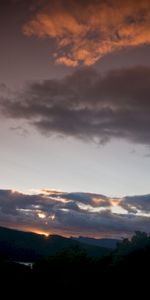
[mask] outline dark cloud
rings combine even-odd
[[[93,206],[94,207],[98,207],[96,206],[103,207],[109,207],[111,205],[110,200],[109,198],[103,195],[88,193],[60,193],[59,196],[60,198],[65,199],[72,201],[77,201],[75,202],[80,203]],[[51,193],[50,195],[52,196]]]
[[[124,198],[120,205],[129,212],[134,213],[138,213],[138,211],[142,212],[146,214],[150,214],[150,195],[144,195],[140,196],[135,196],[129,197],[129,196]]]
[[[135,68],[115,70],[103,75],[99,73],[94,69],[90,68],[86,68],[76,71],[72,75],[67,76],[60,80],[55,79],[51,80],[47,80],[40,82],[34,82],[30,84],[21,92],[14,96],[1,97],[0,105],[1,113],[7,117],[26,120],[29,124],[35,127],[41,132],[48,135],[55,134],[66,136],[71,136],[83,139],[96,140],[101,142],[105,142],[112,138],[120,138],[143,144],[150,144],[150,138],[150,68],[142,67],[135,67]]]
[[[137,197],[137,201],[135,201],[133,196],[134,205],[141,213],[141,215],[136,215],[136,212],[131,214],[128,208],[130,205],[129,197],[122,199],[115,199],[117,207],[122,207],[129,211],[126,213],[117,212],[116,214],[112,209],[114,199],[100,195],[81,193],[68,193],[49,191],[34,195],[27,195],[9,190],[0,190],[0,225],[11,227],[28,228],[35,231],[40,231],[44,232],[71,235],[101,236],[120,236],[132,234],[136,230],[148,231],[150,224],[150,218],[142,214],[142,212],[149,212],[149,206],[143,205],[146,201],[146,196]],[[100,200],[96,205],[95,199]],[[106,206],[106,200],[109,204]],[[102,198],[105,202],[101,202]]]

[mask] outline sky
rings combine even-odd
[[[148,231],[150,223],[150,192],[149,188],[150,168],[150,18],[150,0],[58,0],[54,1],[46,0],[1,0],[0,7],[0,134],[1,141],[0,154],[0,225],[43,233],[55,233],[68,236],[73,235],[83,235],[96,237],[109,236],[123,236],[132,234],[136,230]]]

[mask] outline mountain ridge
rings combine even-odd
[[[48,237],[34,233],[30,232],[26,232],[14,229],[4,227],[0,227],[0,255],[8,258],[13,260],[28,261],[35,261],[44,257],[54,255],[59,252],[65,249],[74,247],[78,247],[82,250],[86,252],[88,256],[94,257],[98,257],[106,255],[110,253],[110,249],[108,248],[92,244],[89,244],[74,238],[69,238],[57,235],[49,235]]]

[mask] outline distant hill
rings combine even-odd
[[[56,253],[68,248],[78,247],[82,250],[85,250],[89,256],[101,257],[110,253],[110,250],[107,248],[92,244],[84,242],[79,239],[68,238],[56,235],[52,235],[46,238],[44,235],[39,235],[34,233],[26,232],[0,227],[0,256],[13,260],[18,261],[35,261],[44,257],[55,255]]]
[[[115,249],[119,240],[115,239],[108,239],[108,238],[106,239],[102,238],[104,239],[99,239],[84,237],[80,237],[78,238],[73,238],[73,239],[82,243],[95,246],[102,247],[110,249]]]

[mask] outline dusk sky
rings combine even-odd
[[[0,154],[0,225],[15,228],[43,233],[53,233],[68,236],[76,236],[80,235],[98,237],[119,237],[132,234],[136,230],[141,230],[149,232],[150,222],[150,190],[149,186],[150,178],[150,0],[34,0],[1,0],[0,5],[0,134],[1,141]]]

